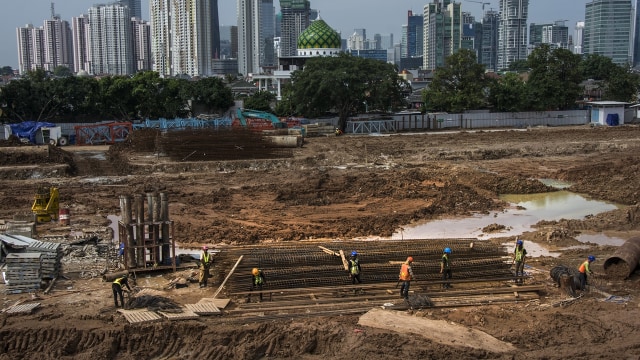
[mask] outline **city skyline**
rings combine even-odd
[[[319,10],[321,16],[332,28],[341,33],[343,38],[348,38],[356,28],[364,28],[371,37],[375,34],[394,34],[395,43],[399,41],[402,27],[407,22],[407,13],[410,9],[416,14],[421,14],[423,6],[433,1],[417,0],[410,0],[398,2],[376,3],[375,7],[371,7],[371,0],[350,0],[346,2],[337,0],[311,0],[311,8]],[[24,0],[20,2],[9,2],[3,6],[3,10],[0,14],[0,46],[3,50],[0,54],[0,66],[11,66],[14,70],[18,68],[16,29],[30,23],[39,28],[51,15],[51,2],[42,0]],[[571,36],[576,22],[584,20],[585,5],[590,0],[536,0],[530,2],[528,23],[551,23],[557,20],[566,20]],[[55,12],[64,20],[71,22],[71,18],[86,14],[95,1],[79,0],[63,0],[55,3]],[[236,0],[219,1],[220,25],[235,25],[237,17],[236,10]],[[462,10],[473,14],[477,20],[481,20],[482,8],[481,1],[462,0]],[[142,0],[142,18],[149,21],[149,0]],[[493,9],[498,10],[499,0],[482,0],[491,4],[485,6],[485,10]],[[275,11],[280,12],[279,0],[274,0]],[[556,15],[550,19],[549,14]]]

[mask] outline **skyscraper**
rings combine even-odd
[[[636,0],[635,13],[634,33],[633,44],[633,67],[640,65],[640,0]]]
[[[631,62],[631,39],[633,20],[632,4],[630,0],[594,0],[586,4],[585,15],[584,42],[583,54],[598,54],[611,58],[615,64],[623,65]]]
[[[45,51],[45,56],[44,69],[48,71],[52,71],[59,66],[64,66],[73,71],[73,47],[71,29],[70,25],[68,21],[62,20],[57,15],[52,18],[44,21],[44,39],[45,43],[44,47]]]
[[[276,65],[276,60],[274,44],[275,30],[275,8],[272,0],[261,0],[259,21],[260,25],[260,67],[271,67]]]
[[[238,71],[245,76],[252,73],[259,72],[260,66],[260,10],[261,0],[238,0],[237,4],[238,24]]]
[[[481,49],[479,55],[479,63],[485,65],[485,69],[491,71],[497,71],[497,60],[499,17],[498,12],[492,10],[485,12],[482,24],[482,32]]]
[[[89,9],[90,59],[90,73],[96,75],[126,75],[131,74],[135,71],[134,62],[131,22],[131,16],[129,8],[118,4],[111,4],[109,5],[98,5],[94,6]]]
[[[151,40],[151,31],[149,22],[133,16],[132,21],[133,43],[134,62],[135,71],[145,71],[152,70]]]
[[[423,43],[424,43],[423,68],[432,70],[445,64],[445,59],[459,50],[461,45],[462,29],[462,21],[461,4],[448,0],[434,0],[433,3],[424,6],[424,21],[423,30],[424,34]]]
[[[129,7],[131,16],[134,17],[141,19],[142,18],[141,5],[141,0],[119,0],[115,3],[125,6]]]
[[[39,69],[42,69],[44,65],[44,57],[45,53],[44,46],[44,31],[42,27],[36,28],[31,24],[27,24],[26,26],[17,28],[17,35],[19,70],[20,74]]]
[[[406,58],[415,57],[419,57],[423,55],[423,25],[424,19],[422,15],[413,14],[412,10],[409,10],[407,16],[407,27],[403,26],[402,47],[402,57]],[[406,30],[406,36],[404,33]]]
[[[72,18],[73,55],[74,59],[74,72],[77,73],[81,71],[90,72],[89,43],[89,19],[87,15],[80,15],[82,16]]]
[[[507,69],[512,62],[520,60],[526,60],[528,56],[527,49],[527,24],[529,0],[500,0],[500,16],[498,42],[498,53],[497,57],[498,63],[498,69]]]
[[[154,59],[153,69],[164,76],[188,75],[193,76],[209,76],[213,74],[212,60],[220,55],[220,42],[217,0],[150,0],[151,46]]]
[[[295,56],[297,52],[297,46],[298,36],[309,27],[310,21],[310,2],[307,0],[280,0],[280,4],[282,16],[281,23],[281,29],[280,56]]]
[[[585,25],[584,21],[580,22],[577,22],[574,31],[575,40],[574,45],[573,53],[576,54],[582,54],[583,52],[584,30]]]

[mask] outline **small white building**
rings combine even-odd
[[[625,110],[625,106],[630,104],[626,102],[610,101],[595,101],[586,103],[591,106],[591,123],[602,125],[616,126],[624,124]]]

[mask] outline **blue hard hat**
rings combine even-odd
[[[357,250],[356,252],[355,250],[351,252],[351,256],[357,256],[358,255]]]
[[[589,261],[592,262],[596,260],[595,256],[591,255],[589,255],[588,258]]]
[[[521,240],[517,240],[516,244],[518,245],[522,245],[523,243],[523,241]]]
[[[448,247],[444,249],[444,253],[449,254],[451,253],[451,249]]]

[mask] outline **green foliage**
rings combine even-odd
[[[528,86],[530,90],[530,98],[533,110],[543,111],[571,109],[575,107],[576,100],[580,98],[581,90],[579,86],[582,79],[578,66],[581,60],[580,56],[572,53],[565,49],[555,49],[552,51],[548,45],[541,45],[534,50],[528,57],[528,63],[531,70],[529,77]]]
[[[605,87],[604,100],[620,101],[627,102],[634,102],[638,101],[638,93],[640,89],[640,75],[631,72],[620,66],[615,66],[610,70],[609,77]]]
[[[291,84],[287,83],[281,90],[282,95],[282,99],[276,103],[276,106],[274,112],[279,117],[286,117],[295,116],[295,108],[294,104],[292,100],[293,96],[293,92]]]
[[[479,109],[486,106],[485,90],[487,89],[488,83],[483,65],[477,63],[475,53],[466,49],[462,49],[454,54],[446,58],[444,66],[436,69],[434,79],[427,89],[423,93],[423,97],[426,109],[430,111],[462,112],[469,109]]]
[[[276,100],[276,96],[272,93],[268,91],[261,90],[248,97],[244,99],[244,109],[250,109],[268,112],[272,112],[271,103]]]
[[[73,76],[73,74],[69,68],[65,66],[57,66],[53,71],[53,75],[56,77],[66,77]]]
[[[527,85],[519,75],[515,73],[507,73],[504,76],[497,80],[490,82],[489,89],[490,87],[489,102],[494,105],[494,109],[500,112],[515,112],[526,111],[529,107],[528,100],[529,98]]]
[[[619,65],[614,64],[611,58],[598,54],[589,54],[580,62],[579,69],[582,79],[604,80],[608,80],[610,77],[612,69],[613,69]]]
[[[344,129],[349,116],[363,110],[367,107],[373,109],[394,110],[404,105],[401,93],[401,85],[404,81],[399,76],[394,66],[381,61],[356,57],[343,53],[336,57],[318,57],[307,60],[304,69],[295,71],[292,75],[292,83],[291,104],[295,104],[295,113],[308,117],[316,117],[330,111],[337,111],[339,118],[339,128]]]
[[[508,69],[510,71],[516,72],[520,73],[529,71],[529,66],[528,61],[523,59],[524,60],[517,60],[510,63]]]
[[[22,79],[11,81],[0,89],[0,104],[3,116],[11,120],[23,121],[27,120],[56,121],[60,122],[79,120],[83,121],[98,120],[131,120],[141,118],[166,118],[185,117],[190,115],[191,110],[188,106],[191,100],[197,104],[204,104],[209,110],[225,111],[234,104],[231,91],[219,78],[207,78],[194,82],[183,79],[171,78],[162,78],[156,72],[140,72],[132,77],[124,76],[109,76],[101,78],[66,76],[52,79],[41,69],[26,74]]]
[[[1,67],[0,68],[0,75],[5,76],[13,75],[13,70],[11,66],[3,66]]]

